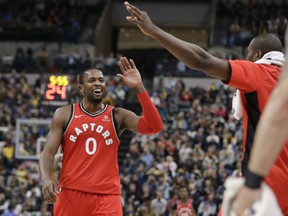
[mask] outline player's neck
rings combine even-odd
[[[84,101],[83,99],[82,104],[86,111],[87,110],[89,113],[94,114],[95,114],[103,110],[103,109],[105,105],[101,102],[103,101],[101,101],[97,103],[98,102],[93,102],[85,100]]]

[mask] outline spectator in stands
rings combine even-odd
[[[3,68],[2,69],[4,72],[9,71],[13,68],[12,67],[14,59],[13,55],[10,55],[12,54],[8,52],[6,53],[2,56],[2,64]]]
[[[158,190],[157,189],[156,196],[152,201],[151,204],[152,209],[155,211],[156,215],[157,216],[164,216],[166,211],[167,204],[167,200],[163,198],[163,194],[162,191]]]
[[[88,68],[91,68],[92,62],[90,54],[87,50],[84,50],[84,52],[82,52],[80,59],[81,67],[80,65],[80,70],[84,70]]]
[[[215,201],[215,199],[214,192],[212,192],[208,194],[203,201],[202,200],[198,208],[198,212],[197,210],[199,216],[214,215],[218,214],[217,213],[217,205]]]
[[[9,201],[7,200],[7,196],[6,192],[7,193],[4,187],[4,182],[5,184],[4,179],[5,181],[4,176],[0,176],[0,213],[3,214],[3,213],[8,206],[9,205]]]
[[[137,191],[136,184],[134,182],[130,182],[128,186],[128,190],[126,192],[126,202],[131,202],[131,203],[133,207],[133,209],[136,209],[142,201],[141,193],[138,189]]]
[[[8,209],[6,209],[2,215],[3,216],[17,216],[17,215],[14,211],[14,206],[10,204],[9,203]]]
[[[48,53],[46,49],[46,46],[43,46],[43,47],[39,54],[38,55],[38,62],[40,70],[43,71],[48,68],[48,57],[49,57]]]
[[[108,56],[104,59],[104,70],[111,71],[115,71],[115,70],[117,67],[117,60],[114,53],[112,52],[110,52]]]
[[[241,45],[242,41],[241,35],[240,32],[241,28],[239,22],[238,18],[237,20],[236,18],[233,22],[229,27],[228,32],[229,30],[228,42],[228,46],[232,47],[236,45]]]
[[[135,216],[155,216],[157,215],[151,204],[151,198],[148,196],[143,196],[143,203],[138,207],[136,211]]]
[[[27,61],[26,56],[22,48],[18,48],[14,57],[13,66],[18,73],[21,72],[27,68]]]
[[[159,107],[161,104],[161,100],[159,96],[158,95],[157,91],[153,91],[151,96],[150,97],[151,100],[156,107]]]

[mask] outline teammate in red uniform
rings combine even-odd
[[[287,95],[288,89],[288,29],[287,27],[285,37],[285,61],[282,70],[281,78],[278,85],[276,87],[270,97],[264,112],[258,125],[256,133],[250,160],[248,166],[249,170],[255,174],[246,176],[245,181],[247,182],[244,187],[239,190],[233,205],[235,211],[239,216],[243,214],[247,208],[251,207],[252,204],[261,198],[261,183],[264,177],[268,175],[274,162],[284,146],[288,146],[288,93]],[[283,194],[287,194],[285,189],[283,187]],[[265,143],[266,148],[261,147]],[[282,159],[279,156],[277,160]],[[283,163],[287,163],[287,161],[282,161]]]
[[[193,200],[189,198],[189,194],[188,189],[186,186],[181,186],[179,190],[179,195],[178,193],[179,199],[176,203],[172,208],[174,209],[172,210],[176,210],[174,215],[177,216],[194,216],[196,215],[195,212],[193,205]]]
[[[119,136],[126,129],[143,134],[152,134],[160,132],[163,128],[163,124],[160,116],[156,108],[151,101],[143,85],[140,74],[132,60],[129,61],[124,57],[120,59],[119,64],[122,74],[118,74],[126,83],[130,87],[135,90],[142,107],[143,116],[138,116],[134,113],[128,110],[121,108],[115,108],[111,106],[103,104],[102,100],[106,94],[106,88],[103,74],[100,70],[94,69],[84,71],[79,78],[79,89],[84,97],[83,101],[78,104],[73,104],[59,108],[54,114],[51,125],[46,144],[40,159],[40,167],[42,182],[42,191],[44,199],[50,203],[54,203],[54,215],[67,215],[71,216],[90,215],[105,215],[118,216],[122,215],[122,208],[120,198],[120,182],[118,174],[119,172],[117,158],[118,147],[120,143]],[[53,165],[54,157],[60,145],[63,151],[63,156],[62,169],[60,174],[59,187],[53,177],[54,171]]]
[[[272,34],[261,34],[254,38],[249,44],[248,49],[247,61],[243,60],[224,60],[211,55],[200,47],[195,44],[189,43],[179,39],[157,27],[150,19],[146,12],[140,10],[135,6],[125,1],[124,5],[130,14],[126,19],[130,22],[138,26],[144,34],[151,37],[157,41],[172,54],[191,68],[202,71],[208,75],[219,79],[231,86],[233,86],[240,90],[240,103],[242,106],[244,121],[244,131],[243,144],[244,156],[242,160],[242,172],[244,176],[252,171],[246,170],[250,155],[255,132],[260,116],[271,93],[278,81],[281,67],[284,61],[284,56],[282,52],[282,45],[278,37]],[[284,188],[288,188],[288,144],[282,150],[272,168],[269,174],[265,179],[267,183],[273,190],[283,211],[284,215],[288,215],[288,197]],[[265,148],[265,142],[262,147]]]

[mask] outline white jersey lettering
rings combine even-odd
[[[94,123],[90,123],[91,129],[91,131],[94,131],[94,128],[96,124]]]
[[[77,135],[70,135],[69,139],[73,142],[76,142],[77,139],[80,134],[87,132],[95,132],[101,134],[102,136],[105,140],[105,144],[107,145],[111,145],[113,143],[113,139],[109,138],[111,134],[109,130],[106,130],[105,131],[104,126],[95,124],[97,123],[92,123],[88,124],[84,123],[85,124],[82,124],[80,128],[76,127],[75,126],[74,130],[76,134]]]
[[[98,125],[96,129],[96,132],[101,133],[103,129],[103,126],[99,125]]]
[[[76,127],[75,130],[75,131],[78,137],[82,132],[83,134],[83,131]]]
[[[107,129],[102,135],[104,138],[105,140],[109,135],[110,137],[110,133]]]
[[[105,140],[106,145],[110,145],[113,144],[113,139],[107,139],[109,140]]]
[[[89,124],[82,124],[82,127],[85,132],[86,132],[89,126],[87,125]]]
[[[77,137],[72,135],[70,135],[69,140],[73,142],[76,142]]]

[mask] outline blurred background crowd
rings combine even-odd
[[[240,172],[239,162],[242,150],[242,121],[235,120],[231,113],[232,98],[235,89],[226,86],[218,81],[210,79],[201,72],[190,69],[163,50],[144,50],[120,50],[115,47],[105,53],[93,53],[95,28],[99,23],[107,5],[113,3],[122,5],[122,1],[92,1],[19,0],[12,4],[4,0],[0,0],[0,47],[4,48],[0,52],[0,215],[51,215],[52,206],[44,202],[41,193],[40,177],[37,159],[19,159],[15,155],[29,156],[37,154],[36,140],[47,135],[48,126],[23,124],[17,131],[17,119],[51,119],[54,109],[48,108],[42,103],[47,76],[51,75],[67,75],[69,79],[67,98],[68,103],[80,101],[77,83],[77,75],[82,71],[89,68],[100,68],[105,74],[108,93],[103,102],[116,106],[122,106],[141,115],[141,108],[133,92],[115,76],[119,71],[117,63],[119,57],[123,55],[134,59],[145,81],[151,99],[158,109],[165,125],[163,131],[153,136],[140,136],[129,132],[123,133],[119,153],[119,163],[124,216],[141,215],[173,216],[174,205],[179,199],[180,188],[186,184],[189,199],[193,200],[193,208],[198,216],[216,216],[221,205],[224,188],[223,184],[228,175],[239,176]],[[276,33],[282,40],[287,21],[288,7],[286,1],[236,0],[225,0],[214,1],[195,1],[195,5],[206,4],[214,9],[214,26],[206,31],[208,35],[205,48],[218,57],[229,59],[243,58],[248,43],[257,33],[268,32]],[[199,78],[210,81],[205,86],[198,82]],[[61,157],[57,165],[57,172],[61,171]],[[191,83],[187,84],[188,78]]]

